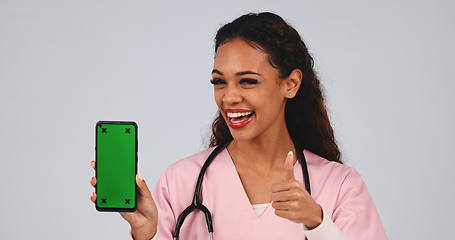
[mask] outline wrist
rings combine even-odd
[[[131,237],[135,240],[150,240],[155,236],[156,232],[157,231],[150,233],[144,233],[140,231],[131,230]]]
[[[141,226],[131,226],[131,234],[134,240],[151,240],[155,235],[157,231],[157,225],[152,223],[153,224],[145,224]]]
[[[310,230],[311,230],[315,228],[321,224],[323,219],[323,213],[322,208],[319,204],[315,204],[317,205],[317,207],[314,215],[304,223],[307,229]]]

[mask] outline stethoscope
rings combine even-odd
[[[210,237],[210,240],[214,240],[213,227],[211,213],[203,204],[201,200],[202,193],[201,188],[204,174],[209,166],[215,158],[229,143],[228,141],[227,143],[222,145],[218,145],[210,154],[202,167],[198,177],[196,186],[192,202],[179,216],[176,223],[175,231],[173,234],[173,240],[179,240],[179,235],[180,229],[185,219],[193,210],[198,209],[204,213]],[[303,148],[297,146],[297,155],[302,167],[303,176],[307,192],[311,195],[309,177],[306,160],[303,152]]]

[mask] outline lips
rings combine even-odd
[[[230,127],[233,128],[242,128],[252,121],[255,116],[255,112],[253,110],[245,109],[226,109],[226,113],[228,121],[227,121]]]

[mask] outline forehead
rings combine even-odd
[[[273,68],[268,61],[268,55],[262,50],[258,48],[251,45],[245,41],[240,39],[234,39],[223,44],[219,46],[215,55],[214,68],[223,71],[232,71],[255,70],[259,71],[269,68]]]

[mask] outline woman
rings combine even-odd
[[[205,173],[202,188],[203,203],[211,212],[215,239],[222,239],[314,239],[387,239],[375,206],[361,177],[356,170],[343,164],[326,110],[318,79],[313,69],[313,60],[296,30],[290,26],[280,17],[272,13],[265,12],[257,14],[246,14],[220,28],[216,35],[214,64],[211,82],[214,87],[214,96],[219,112],[212,125],[212,134],[209,148],[172,164],[160,178],[152,195],[143,179],[138,174],[136,181],[139,188],[138,209],[135,213],[119,213],[131,226],[131,233],[135,239],[149,239],[153,237],[162,240],[172,239],[178,215],[192,202],[197,178],[203,164],[215,147],[225,145]],[[186,219],[180,230],[180,239],[209,239],[205,218],[201,211],[193,211]],[[311,190],[311,195],[306,189],[302,165],[307,164]],[[95,203],[96,195],[92,192],[91,200]],[[91,184],[95,187],[96,179],[92,177]],[[304,159],[298,157],[302,148]]]

